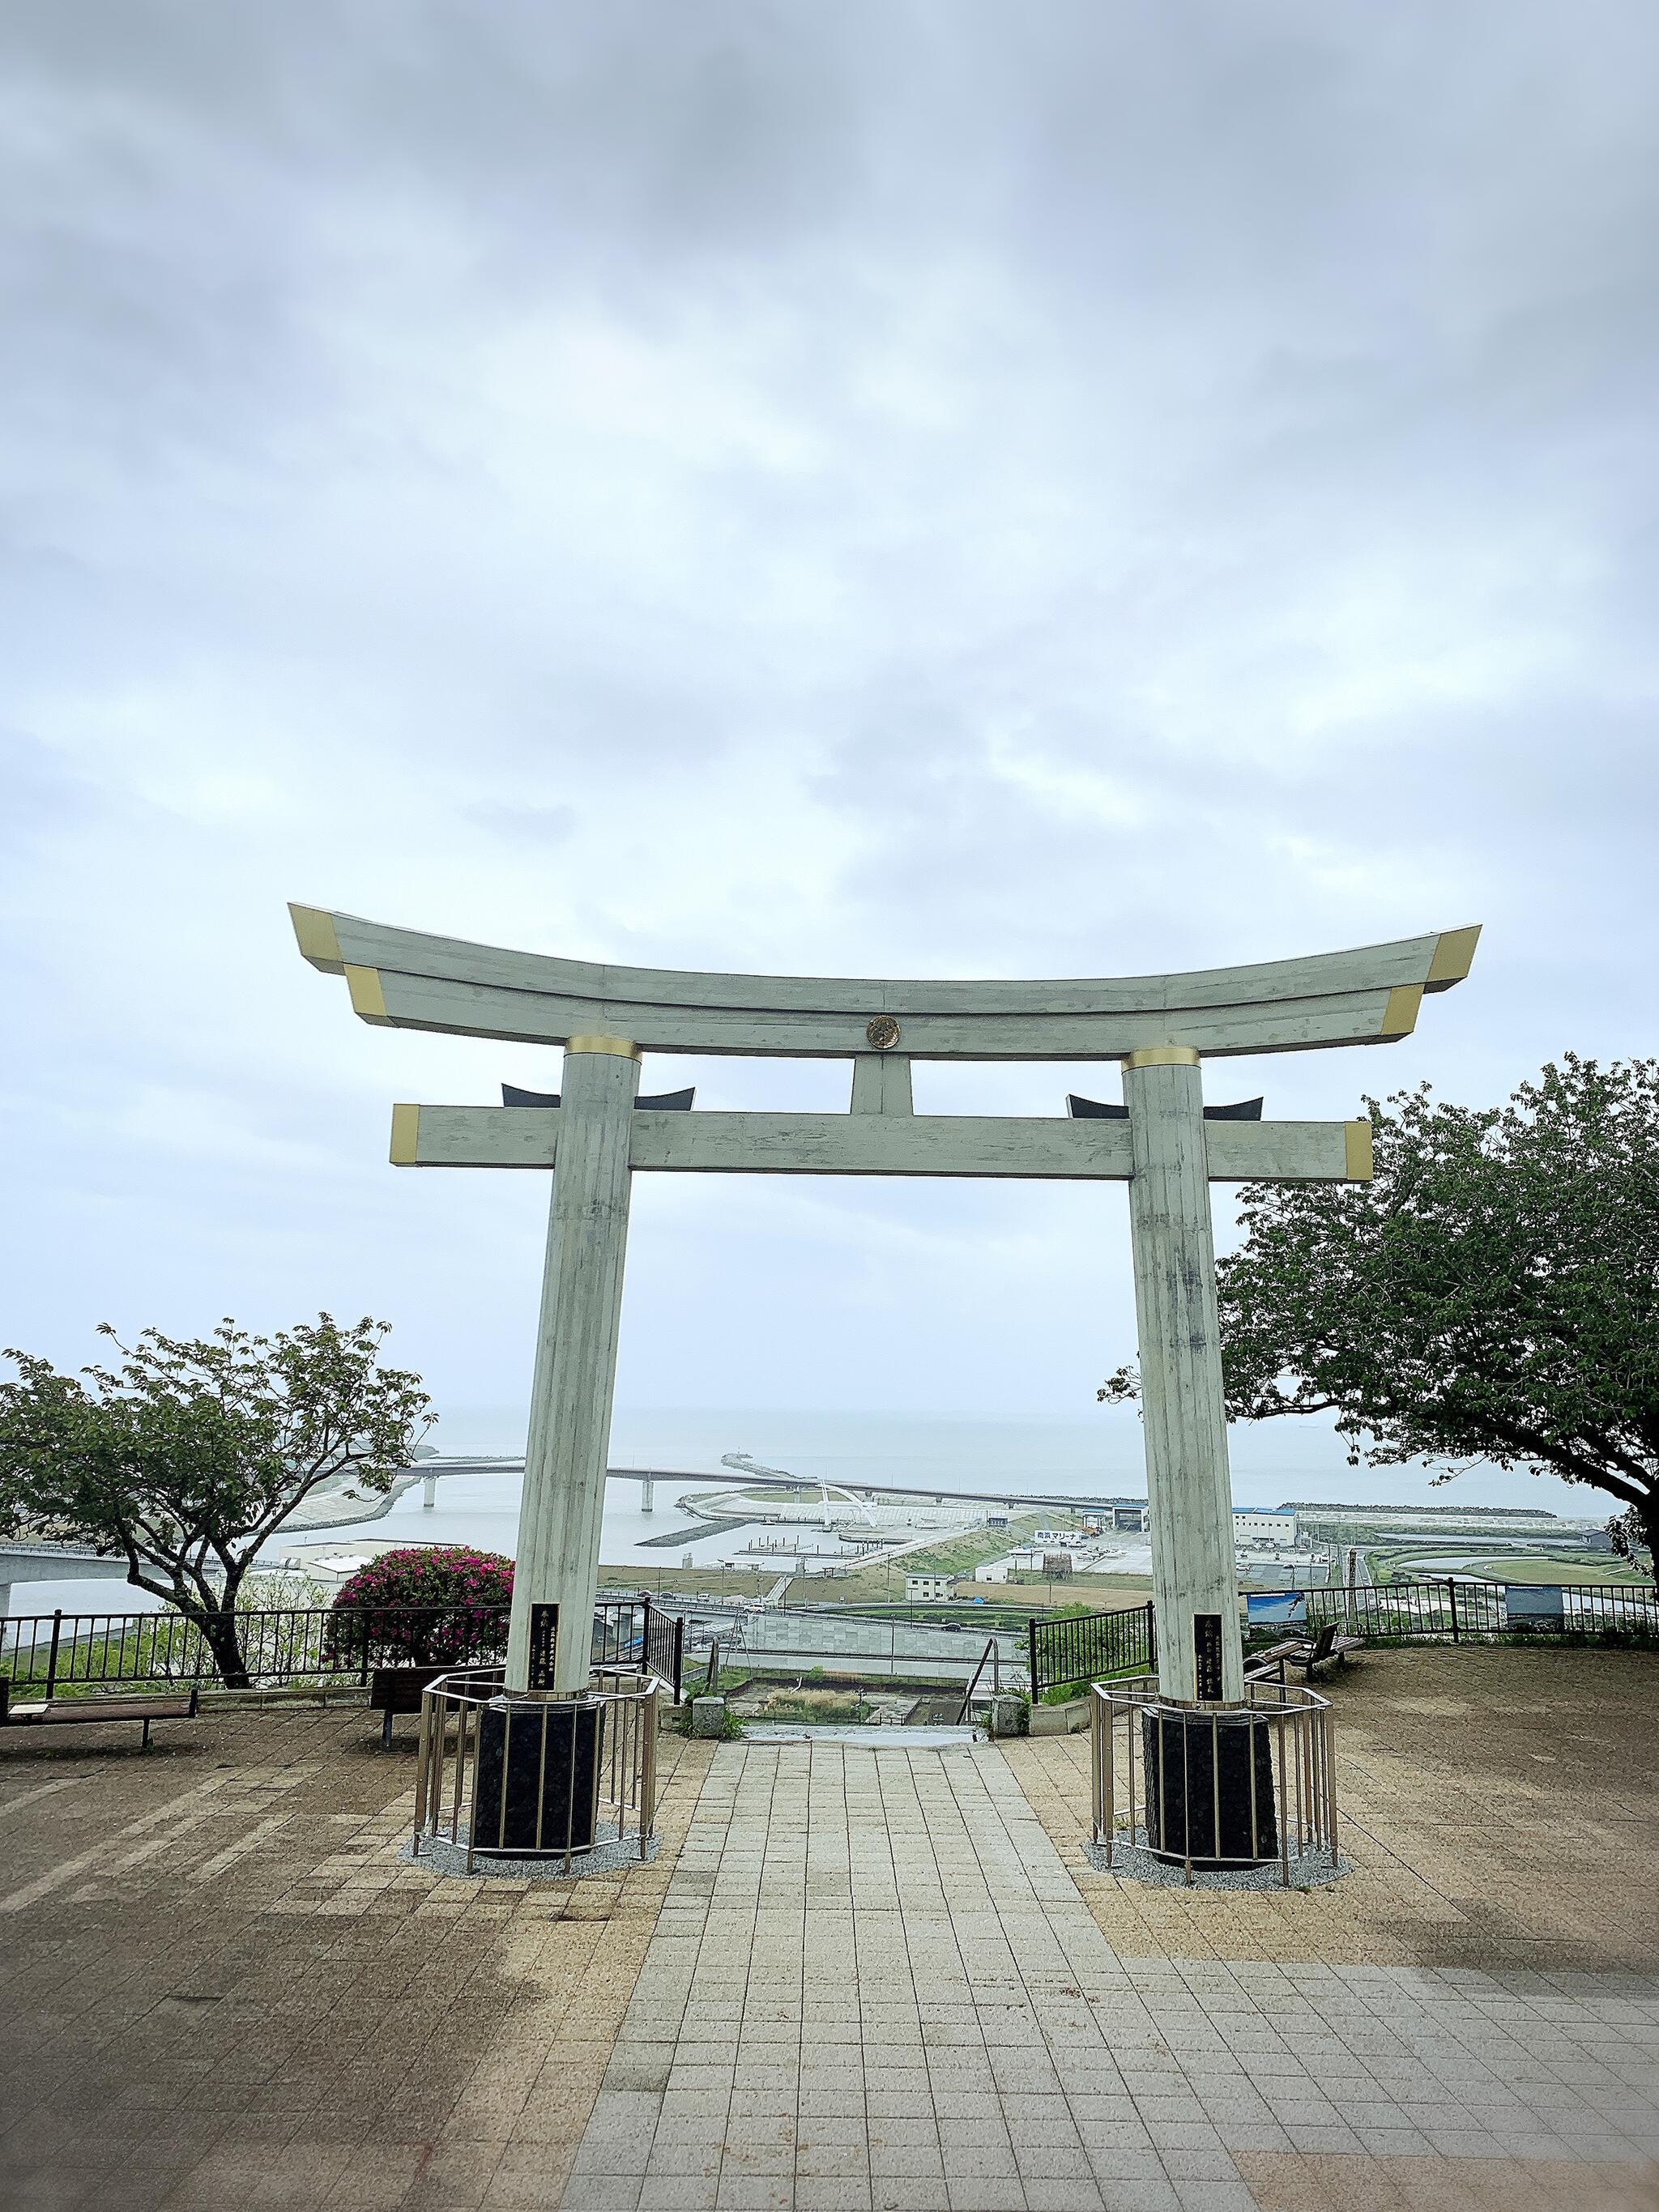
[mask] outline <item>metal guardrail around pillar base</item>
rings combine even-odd
[[[1167,1864],[1182,1864],[1188,1883],[1195,1872],[1279,1864],[1282,1886],[1291,1887],[1292,1863],[1315,1859],[1338,1865],[1334,1723],[1329,1700],[1310,1689],[1265,1680],[1248,1683],[1242,1699],[1213,1706],[1163,1698],[1154,1675],[1091,1686],[1092,1834],[1108,1868],[1124,1843],[1146,1850]],[[1171,1788],[1170,1744],[1181,1747],[1180,1787]],[[1231,1849],[1242,1834],[1250,1848]]]
[[[596,1668],[586,1693],[507,1692],[502,1667],[460,1669],[435,1681],[423,1692],[417,1758],[413,1852],[440,1838],[464,1853],[468,1873],[477,1858],[542,1860],[567,1874],[599,1849],[629,1847],[644,1861],[655,1834],[659,1681],[653,1674]]]

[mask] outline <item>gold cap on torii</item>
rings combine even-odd
[[[1137,1048],[1127,1054],[1121,1064],[1127,1071],[1153,1066],[1198,1066],[1200,1060],[1200,1050],[1193,1047],[1174,1044],[1156,1044]]]
[[[641,1048],[632,1041],[617,1036],[599,1035],[579,1035],[566,1038],[564,1052],[607,1054],[637,1060],[641,1058]]]

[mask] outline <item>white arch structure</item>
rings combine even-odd
[[[507,1663],[507,1686],[578,1693],[588,1680],[587,1634],[558,1639],[551,1680],[531,1683],[532,1631],[550,1605],[586,1624],[595,1593],[631,1174],[658,1171],[1001,1176],[1124,1180],[1129,1188],[1161,1690],[1167,1698],[1231,1703],[1243,1686],[1208,1185],[1211,1181],[1365,1180],[1370,1172],[1370,1125],[1206,1118],[1200,1063],[1217,1057],[1390,1042],[1411,1033],[1425,993],[1443,992],[1468,975],[1480,931],[1470,927],[1332,954],[1223,969],[1102,980],[959,981],[773,977],[628,968],[498,949],[295,906],[299,949],[316,968],[344,976],[354,1012],[367,1024],[563,1047],[563,1073],[556,1106],[394,1106],[391,1158],[397,1165],[555,1171]],[[695,1112],[638,1097],[641,1055],[645,1052],[847,1058],[854,1064],[847,1114]],[[1119,1061],[1124,1103],[1070,1119],[915,1115],[910,1060]]]
[[[832,1492],[853,1505],[872,1528],[877,1523],[866,1500],[856,1492],[824,1477],[805,1477],[805,1485],[820,1488],[823,1528],[830,1529],[829,1501]],[[802,1479],[787,1471],[759,1465],[744,1453],[722,1454],[721,1464],[736,1471],[770,1476],[782,1476],[799,1484]]]

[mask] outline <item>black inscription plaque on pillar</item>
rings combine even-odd
[[[559,1606],[552,1602],[532,1604],[526,1686],[531,1691],[549,1691],[552,1687]]]
[[[1219,1701],[1223,1695],[1223,1650],[1221,1615],[1200,1612],[1194,1618],[1196,1694],[1200,1700]]]

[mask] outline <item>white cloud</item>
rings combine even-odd
[[[475,1404],[522,1387],[544,1202],[538,1179],[395,1176],[383,1164],[389,1103],[556,1080],[546,1054],[368,1030],[292,950],[288,897],[500,942],[659,964],[851,973],[1123,974],[1284,954],[1486,919],[1476,975],[1393,1053],[1285,1059],[1217,1076],[1217,1090],[1320,1114],[1427,1073],[1463,1096],[1493,1096],[1559,1049],[1644,1050],[1652,946],[1654,177],[1647,140],[1657,33],[1639,10],[1510,8],[1504,32],[1419,0],[1389,11],[1157,5],[670,10],[650,1],[559,25],[501,0],[357,12],[320,0],[252,15],[97,1],[5,22],[3,244],[22,308],[0,443],[9,633],[0,697],[15,1188],[7,1337],[73,1357],[102,1311],[187,1320],[357,1302],[396,1319],[443,1392]],[[814,1395],[1070,1416],[1132,1338],[1119,1218],[1078,1193],[686,1183],[642,1198],[630,1286],[629,1390]],[[1109,1071],[921,1069],[925,1103],[1055,1112],[1068,1085],[1113,1096]],[[839,1105],[844,1067],[698,1063],[704,1103]]]

